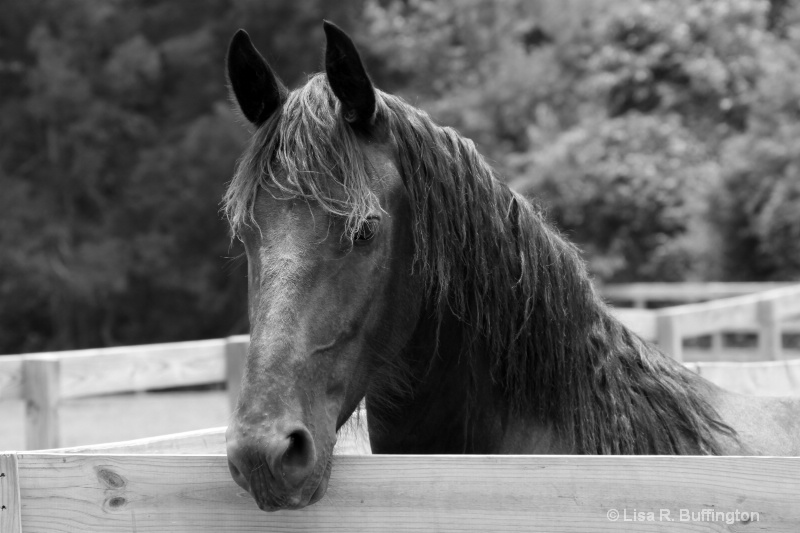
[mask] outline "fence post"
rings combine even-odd
[[[683,362],[683,340],[680,333],[677,328],[675,319],[671,316],[663,314],[658,314],[656,318],[656,323],[657,333],[656,331],[657,342],[661,350],[666,354],[672,356],[676,361]]]
[[[241,335],[227,338],[225,347],[226,367],[226,383],[227,387],[229,404],[231,412],[235,409],[241,387],[247,353],[249,345],[249,337]]]
[[[759,348],[765,359],[770,360],[779,360],[782,356],[782,336],[781,325],[777,315],[777,308],[775,300],[763,300],[758,302],[759,341]]]
[[[724,340],[724,332],[720,331],[711,334],[711,351],[714,356],[714,360],[720,361],[723,360]]]
[[[26,423],[25,446],[30,450],[57,448],[59,443],[60,360],[53,358],[31,358],[23,361],[23,370],[24,396],[26,404]]]
[[[7,454],[0,454],[0,531],[4,533],[22,533],[20,495],[18,470],[16,454],[9,453]]]

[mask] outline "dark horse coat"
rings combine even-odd
[[[229,463],[234,480],[250,491],[262,509],[300,508],[321,498],[327,487],[336,432],[366,396],[371,446],[375,453],[763,454],[784,455],[800,453],[799,400],[743,397],[721,390],[647,344],[615,319],[594,290],[578,250],[547,223],[536,207],[500,182],[469,140],[436,124],[423,112],[374,88],[349,37],[327,22],[326,71],[290,93],[241,31],[234,36],[228,55],[228,78],[242,114],[257,128],[224,198],[233,233],[244,242],[248,260],[251,341],[240,400],[227,434]]]

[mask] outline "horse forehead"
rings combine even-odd
[[[394,151],[390,145],[380,144],[367,144],[364,148],[364,152],[375,188],[384,191],[391,189],[395,185],[399,184],[399,170]]]
[[[312,237],[318,237],[321,225],[327,227],[328,217],[320,210],[315,208],[303,198],[281,198],[263,190],[258,193],[254,207],[254,213],[258,226],[259,247],[267,251],[284,252],[300,252],[303,244],[308,242]]]

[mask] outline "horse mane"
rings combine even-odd
[[[548,421],[577,453],[628,454],[721,453],[718,435],[736,435],[703,398],[697,380],[689,371],[637,337],[614,318],[594,290],[579,251],[548,224],[537,207],[502,183],[471,142],[450,128],[437,126],[428,115],[396,97],[378,91],[376,120],[396,144],[400,169],[413,211],[414,270],[425,282],[426,296],[440,324],[450,314],[464,324],[464,352],[471,362],[489,354],[492,381],[502,390],[512,413]],[[351,233],[380,205],[370,189],[371,180],[357,134],[341,117],[338,102],[321,73],[290,95],[285,105],[257,131],[239,164],[224,199],[224,209],[234,232],[253,222],[253,205],[258,188],[315,201],[333,215],[345,218]]]

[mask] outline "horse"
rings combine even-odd
[[[400,99],[375,88],[349,35],[326,20],[325,72],[311,76],[303,86],[289,92],[242,29],[233,36],[227,55],[227,77],[237,109],[255,129],[223,198],[223,209],[234,236],[242,241],[247,258],[248,302],[251,336],[240,396],[226,434],[228,463],[234,481],[251,494],[262,510],[299,509],[321,500],[327,488],[337,432],[365,398],[371,451],[381,454],[750,454],[792,455],[800,453],[800,404],[797,399],[743,397],[717,388],[640,338],[616,320],[594,288],[580,252],[546,220],[541,208],[507,187],[467,139]]]

